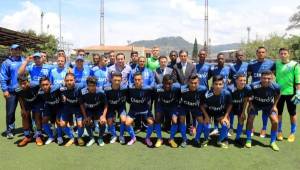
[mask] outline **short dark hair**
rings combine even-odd
[[[224,76],[218,75],[214,76],[213,77],[213,83],[217,81],[222,81],[222,83],[224,78],[222,77]]]
[[[66,52],[62,49],[60,49],[56,52],[58,53],[61,52],[65,53]]]
[[[121,52],[116,54],[116,59],[119,55],[123,55],[125,60],[125,54]]]
[[[270,70],[266,70],[262,72],[261,75],[261,76],[268,75],[272,75],[274,73]]]
[[[256,51],[256,54],[260,49],[264,49],[266,51],[268,50],[263,46],[259,46]]]
[[[281,51],[285,51],[289,52],[289,49],[287,48],[280,48],[279,50],[279,54]]]
[[[65,80],[67,76],[70,76],[75,77],[75,75],[73,73],[69,72],[65,75]]]
[[[89,76],[89,78],[88,76],[86,81],[87,85],[91,84],[96,85],[97,83],[97,78],[93,76]]]
[[[236,79],[237,79],[241,77],[247,77],[246,74],[240,73],[236,75]]]
[[[168,60],[166,56],[163,55],[159,57],[159,62],[161,59],[165,59]]]
[[[82,52],[86,53],[85,52],[85,50],[83,49],[79,49],[78,48],[77,53]]]
[[[117,77],[122,77],[122,74],[119,72],[112,72],[111,75],[112,78]]]
[[[170,81],[174,82],[173,81],[173,78],[171,74],[167,74],[163,76],[163,81],[162,82],[164,83]]]
[[[196,74],[192,74],[189,76],[189,80],[192,80],[199,79],[198,75]]]
[[[186,53],[188,56],[188,51],[184,50],[180,50],[179,53],[180,56],[182,53]]]
[[[24,73],[26,74],[19,75],[17,78],[18,82],[21,83],[19,82],[29,81],[28,74],[29,73]]]
[[[97,53],[93,53],[92,56],[93,57],[98,56],[99,57],[101,56]]]
[[[220,58],[218,57],[222,55],[225,56],[225,54],[221,52],[217,54],[217,58]]]
[[[109,54],[114,53],[116,52],[112,50],[107,53]]]
[[[50,81],[49,77],[45,76],[44,76],[40,78],[39,83],[40,84],[44,81],[49,81],[50,83]]]
[[[132,51],[130,55],[132,56],[133,54],[137,54],[138,56],[138,52],[136,51]]]
[[[175,56],[178,57],[178,55],[177,51],[173,50],[169,53],[169,57],[170,56],[173,54],[177,55]]]
[[[134,73],[134,78],[137,76],[142,76],[142,73],[138,71]]]

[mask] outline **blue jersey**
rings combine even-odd
[[[129,79],[129,84],[133,85],[134,83],[134,75],[136,72],[140,72],[142,73],[143,81],[143,86],[149,86],[154,87],[155,83],[154,73],[152,71],[145,67],[143,68],[138,67],[140,66],[136,66],[136,68],[131,70],[130,72]]]
[[[241,63],[236,63],[231,66],[230,75],[232,77],[230,77],[234,82],[235,84],[236,76],[236,75],[241,74],[245,75],[246,76],[247,76],[248,64],[249,63],[243,62]]]
[[[39,82],[40,78],[45,77],[50,77],[50,73],[51,69],[48,65],[44,65],[44,64],[40,66],[34,65],[36,64],[32,64],[26,67],[26,71],[29,73],[30,77],[30,83],[34,86],[39,86]]]
[[[53,86],[55,86],[59,87],[63,85],[64,84],[64,80],[67,73],[68,73],[68,69],[66,67],[62,68],[56,67],[52,69],[50,73],[50,81]]]
[[[227,87],[227,83],[230,76],[230,67],[228,66],[219,67],[218,65],[215,65],[211,67],[211,74],[212,78],[214,76],[220,75],[223,76],[224,82],[224,87]]]
[[[97,88],[96,93],[91,93],[89,92],[87,87],[82,89],[81,90],[79,96],[79,102],[84,105],[85,109],[88,110],[93,110],[95,111],[103,109],[107,103],[106,97],[104,91],[99,88]]]
[[[198,63],[196,66],[196,71],[199,78],[199,81],[200,85],[206,86],[207,88],[209,87],[208,84],[208,80],[209,80],[211,76],[211,72],[210,71],[211,65],[207,63]]]
[[[170,91],[167,91],[164,89],[162,84],[157,85],[156,90],[156,100],[159,105],[165,108],[169,108],[169,109],[173,108],[177,108],[179,104],[180,96],[180,84],[178,83],[173,83],[173,84]]]
[[[259,81],[251,84],[250,86],[252,90],[252,104],[256,107],[261,108],[272,107],[274,103],[274,97],[280,95],[280,89],[279,85],[275,83],[271,83],[269,87],[262,87],[261,82]]]
[[[90,77],[90,68],[88,66],[84,66],[83,69],[79,70],[76,66],[73,68],[73,72],[75,77],[75,83],[81,86],[86,86],[86,80],[89,75]]]
[[[232,100],[230,92],[225,89],[223,89],[220,94],[221,95],[215,95],[212,90],[207,91],[204,96],[204,99],[202,104],[205,106],[206,110],[210,116],[215,116],[213,117],[218,118],[225,115],[227,108],[232,104]]]
[[[97,87],[101,87],[102,88],[107,82],[108,75],[108,71],[107,67],[103,67],[101,68],[98,66],[96,66],[92,68],[91,72],[91,76],[93,76],[97,78]]]
[[[235,85],[232,85],[228,87],[229,92],[231,93],[232,101],[232,112],[235,113],[239,114],[242,113],[243,109],[243,105],[245,101],[245,98],[250,97],[251,97],[251,87],[248,85],[246,85],[243,89],[239,90]]]
[[[128,98],[128,100],[127,100],[130,105],[130,112],[140,112],[151,111],[151,102],[153,91],[153,89],[148,86],[149,87],[144,87],[140,89],[137,88],[136,89],[134,85],[129,87]]]
[[[260,81],[261,73],[265,71],[274,71],[275,69],[275,64],[272,60],[268,59],[266,59],[262,62],[257,61],[259,60],[255,60],[249,63],[248,68],[248,74],[249,72],[252,79],[252,82]]]
[[[197,91],[191,91],[188,86],[189,85],[185,85],[181,87],[181,107],[186,108],[192,109],[196,109],[200,110],[200,101],[204,100],[203,99],[203,97],[207,89],[205,86],[201,86],[201,85],[195,90]]]
[[[24,60],[24,58],[22,57],[15,58],[10,56],[1,64],[0,76],[1,86],[2,91],[5,92],[5,91],[14,92],[17,87],[18,87],[18,83],[17,79],[18,75],[18,71],[21,65]]]
[[[106,84],[108,85],[105,85],[104,89],[106,96],[108,104],[108,109],[111,110],[115,110],[119,108],[125,108],[126,106],[126,102],[128,93],[128,89],[126,85],[122,86],[118,89],[112,89],[111,84]]]

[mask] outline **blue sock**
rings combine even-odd
[[[230,113],[230,129],[231,129],[235,128],[233,127],[234,121],[234,114],[232,113]]]
[[[116,133],[115,125],[111,125],[110,127],[109,125],[109,130],[112,136],[116,137],[117,136]]]
[[[247,141],[250,140],[251,142],[251,137],[252,129],[248,130],[246,130]]]
[[[23,132],[25,137],[30,137],[30,131],[28,130],[24,130],[24,132]]]
[[[161,126],[161,125],[162,124],[158,123],[156,124],[155,125],[155,129],[157,136],[158,139],[162,139]]]
[[[226,124],[222,124],[221,129],[221,131],[219,137],[219,141],[222,141],[227,138],[228,132],[228,128]]]
[[[123,137],[124,136],[124,132],[126,127],[124,123],[121,123],[120,126],[120,137]]]
[[[193,118],[193,124],[192,122],[193,127],[196,127],[197,123],[197,120]]]
[[[218,129],[219,127],[217,122],[214,122],[214,129]]]
[[[49,138],[55,138],[53,136],[53,132],[52,131],[49,123],[46,123],[42,125],[44,130],[48,137]]]
[[[129,134],[131,138],[131,139],[135,138],[135,136],[134,131],[132,126],[127,126],[127,131]]]
[[[74,137],[72,133],[70,128],[66,126],[66,127],[63,128],[64,133],[71,139],[75,138]]]
[[[262,114],[262,118],[263,124],[262,130],[266,130],[267,128],[268,119],[268,115],[266,114]]]
[[[82,136],[84,132],[84,128],[82,127],[78,127],[78,136],[79,138],[82,137]]]
[[[210,126],[212,125],[208,124],[204,124],[204,139],[207,140],[208,140],[210,131]]]
[[[150,138],[153,131],[153,125],[148,125],[146,132],[146,138]]]
[[[171,125],[170,136],[170,140],[173,140],[176,134],[178,127],[178,125],[177,124],[173,124]]]
[[[198,143],[200,140],[200,138],[203,131],[203,123],[199,123],[198,121],[197,129],[196,130],[196,134],[195,139]]]
[[[88,134],[91,139],[93,138],[93,131],[91,125],[87,125],[86,128]]]
[[[186,124],[184,123],[180,123],[180,129],[181,135],[183,139],[184,143],[185,142],[187,141],[186,130]]]
[[[236,136],[236,140],[240,139],[241,133],[242,135],[243,128],[243,124],[238,123],[237,126]]]
[[[57,137],[62,137],[62,131],[63,133],[62,127],[58,126],[56,129],[57,133]]]
[[[273,131],[271,129],[271,143],[275,142],[276,140],[277,134],[277,130]]]
[[[296,130],[296,123],[291,123],[291,134],[295,134]]]
[[[282,121],[279,121],[278,124],[278,132],[282,132]]]

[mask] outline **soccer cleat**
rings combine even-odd
[[[208,144],[209,140],[205,140],[201,143],[201,147],[206,147]]]
[[[27,145],[31,140],[32,139],[28,137],[24,137],[21,142],[18,143],[18,147],[23,147]]]
[[[247,140],[245,144],[246,149],[247,148],[251,148],[252,146],[252,144],[251,140]]]
[[[219,141],[218,140],[217,145],[221,147],[221,148],[228,149],[228,143],[227,142],[223,142]]]
[[[58,145],[62,145],[63,144],[63,140],[62,137],[58,137],[57,139],[57,143]]]
[[[48,138],[46,142],[45,141],[45,145],[47,145],[53,142],[54,140],[54,138]]]
[[[112,136],[110,140],[110,144],[112,144],[116,142],[117,141],[117,137],[116,136]]]
[[[198,141],[194,139],[194,146],[197,147],[201,147],[200,141]]]
[[[93,138],[89,140],[89,142],[85,145],[88,147],[92,146],[95,142],[95,140]]]
[[[235,139],[235,141],[234,141],[236,145],[241,146],[243,146],[243,142],[242,139]]]
[[[163,140],[162,139],[158,139],[156,143],[155,142],[155,147],[158,148],[163,144]]]
[[[275,142],[272,142],[270,145],[273,150],[275,151],[279,151],[279,148]]]
[[[214,136],[219,134],[219,130],[218,129],[214,129],[209,135],[210,136]]]
[[[177,148],[178,147],[177,143],[173,140],[169,140],[169,143],[172,148]]]
[[[265,138],[266,136],[266,130],[261,130],[260,135],[261,138]]]
[[[288,138],[288,142],[294,142],[295,140],[295,134],[290,134]]]
[[[283,140],[283,136],[282,132],[278,132],[277,139],[278,141],[282,141]]]
[[[105,144],[102,138],[99,138],[98,141],[97,141],[99,146],[102,147],[105,145]]]
[[[7,132],[6,136],[8,140],[9,139],[13,139],[14,137],[13,133],[11,132]]]
[[[187,146],[187,142],[185,141],[183,141],[180,146],[183,148],[186,148]]]
[[[74,144],[74,139],[71,139],[63,146],[68,147]]]
[[[122,136],[120,136],[119,139],[119,143],[123,145],[124,143],[125,145],[125,138]]]
[[[78,138],[77,141],[79,146],[84,146],[85,144],[84,140],[82,138]]]
[[[133,145],[136,141],[136,138],[135,137],[131,139],[127,144],[129,146]]]
[[[41,138],[40,137],[36,137],[35,141],[36,143],[36,145],[41,146],[43,145],[43,142]]]
[[[152,147],[153,145],[153,144],[150,139],[151,138],[147,138],[146,137],[145,142],[148,147]]]

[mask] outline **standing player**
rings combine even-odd
[[[146,57],[142,56],[140,56],[138,60],[138,64],[135,68],[130,71],[129,81],[129,85],[135,84],[134,83],[134,76],[136,72],[140,72],[142,75],[143,79],[143,83],[145,86],[149,86],[153,87],[155,83],[154,73],[149,69],[145,67]]]
[[[270,71],[265,71],[261,73],[261,81],[255,82],[250,85],[252,90],[252,99],[249,104],[249,115],[248,113],[246,132],[247,138],[246,145],[244,145],[248,148],[251,148],[251,134],[253,126],[254,119],[255,117],[258,113],[258,111],[262,110],[262,114],[265,114],[270,118],[272,126],[271,127],[271,138],[270,145],[274,151],[279,151],[279,148],[275,142],[276,140],[278,124],[278,120],[277,113],[278,113],[277,106],[278,101],[280,97],[280,90],[279,86],[275,83],[272,82],[273,77],[273,73]]]
[[[55,88],[59,88],[64,82],[64,79],[67,73],[68,72],[69,72],[68,68],[65,66],[66,60],[66,56],[63,54],[62,54],[57,57],[57,67],[53,68],[50,73],[50,81],[53,86],[58,86]]]
[[[126,119],[126,125],[131,138],[131,139],[127,144],[127,145],[131,145],[135,143],[136,139],[132,126],[133,122],[137,115],[141,115],[147,122],[147,131],[145,141],[148,147],[152,147],[153,144],[150,139],[153,129],[154,120],[151,112],[152,106],[152,101],[151,101],[153,93],[153,86],[148,86],[144,85],[143,81],[143,77],[141,72],[136,72],[134,75],[134,84],[129,86],[129,90],[128,101],[130,105],[130,107],[127,118]]]
[[[277,139],[281,141],[282,139],[283,141],[282,126],[282,116],[284,105],[284,103],[286,103],[288,111],[290,115],[290,119],[291,127],[290,134],[288,138],[289,143],[290,142],[294,142],[295,138],[296,126],[297,119],[296,114],[296,104],[299,104],[300,94],[300,68],[297,62],[289,59],[289,50],[285,48],[281,48],[279,51],[280,60],[276,60],[276,81],[280,87],[281,92],[281,96],[279,100],[277,105],[278,111],[278,135]],[[296,87],[296,92],[295,90]],[[292,97],[295,96],[294,98]]]
[[[248,68],[248,76],[251,76],[252,80],[252,82],[260,81],[261,73],[265,71],[274,71],[275,67],[275,65],[273,61],[269,59],[266,59],[267,51],[265,47],[258,47],[258,49],[256,51],[257,59],[249,63]],[[268,119],[268,115],[264,114],[262,114],[263,127],[262,128],[259,136],[264,138],[266,135],[266,131]]]
[[[207,54],[205,50],[200,50],[198,54],[199,59],[199,63],[196,66],[196,71],[199,78],[199,84],[205,86],[207,88],[209,88],[208,81],[209,80],[211,76],[210,67],[211,67],[210,64],[209,64],[205,62],[205,58],[207,57]]]
[[[107,56],[105,55],[101,55],[100,58],[98,66],[93,67],[91,71],[91,76],[96,77],[97,79],[97,87],[99,87],[103,88],[104,84],[108,83],[107,82],[108,71],[107,66]]]
[[[101,147],[105,145],[103,141],[103,135],[105,130],[107,109],[107,102],[105,94],[101,89],[97,87],[97,81],[95,77],[88,77],[87,80],[87,87],[82,89],[79,95],[80,95],[79,99],[80,103],[80,108],[84,118],[84,123],[85,125],[90,139],[86,146],[92,146],[95,142],[95,138],[94,140],[92,125],[93,125],[93,121],[97,123],[97,124],[100,123],[99,127],[100,129],[99,134],[98,143]]]
[[[90,74],[90,68],[88,66],[84,65],[84,58],[81,56],[77,56],[75,62],[76,65],[75,66],[73,69],[73,73],[75,77],[75,83],[82,87],[82,86],[86,86],[86,80],[87,78]]]
[[[205,86],[199,86],[199,80],[198,76],[195,74],[189,77],[189,81],[188,85],[186,85],[182,86],[181,91],[181,96],[180,113],[179,111],[180,119],[180,131],[183,137],[183,141],[181,145],[181,147],[186,147],[187,143],[187,139],[185,134],[186,132],[186,126],[185,122],[186,122],[185,118],[187,114],[191,113],[192,115],[197,121],[196,135],[194,141],[196,146],[199,146],[200,142],[200,137],[204,127],[203,126],[203,118],[202,113],[200,107],[200,101],[204,99],[202,97],[205,93],[207,89]]]
[[[176,83],[173,83],[174,81],[173,77],[169,74],[167,74],[163,76],[162,84],[157,85],[156,89],[156,93],[155,114],[155,128],[157,136],[157,141],[155,145],[157,148],[161,146],[163,142],[163,140],[161,132],[161,126],[162,120],[164,117],[171,118],[172,123],[170,133],[169,145],[170,144],[172,148],[174,148],[178,147],[174,139],[176,133],[178,128],[177,122],[179,105],[180,95],[180,84]],[[171,121],[168,119],[164,120],[167,121]]]
[[[149,70],[154,71],[158,68],[159,68],[159,63],[158,58],[159,60],[159,54],[160,50],[159,47],[155,46],[152,49],[152,55],[148,58],[147,59],[146,66]]]
[[[120,125],[120,133],[119,140],[121,144],[125,144],[124,133],[126,126],[125,124],[126,120],[126,114],[127,116],[126,109],[126,103],[128,88],[127,89],[127,84],[122,84],[122,74],[117,72],[116,73],[112,73],[111,78],[111,84],[107,84],[104,88],[104,89],[107,99],[108,104],[107,119],[108,128],[112,136],[110,142],[111,143],[115,143],[116,139],[117,141],[117,136],[115,127],[115,123],[116,111],[119,115],[121,124]]]
[[[209,130],[209,125],[211,121],[211,117],[213,117],[221,126],[221,130],[218,141],[218,145],[223,148],[228,148],[228,140],[227,142],[228,134],[228,130],[229,122],[228,118],[232,108],[232,100],[230,92],[225,89],[224,88],[224,80],[222,76],[218,75],[213,77],[213,84],[212,89],[206,92],[204,98],[204,100],[202,100],[201,109],[204,115],[205,123],[204,130],[205,136],[205,140],[203,145],[205,146],[207,145]]]

